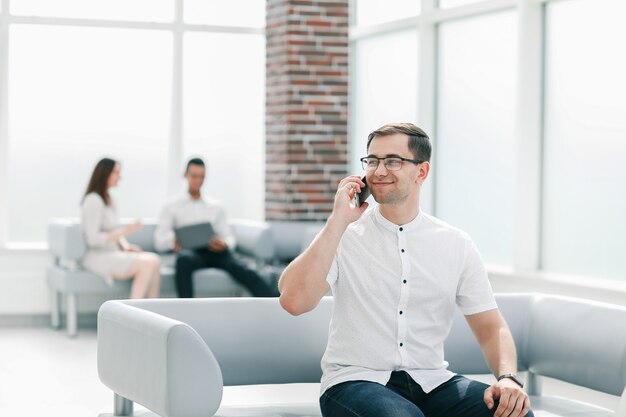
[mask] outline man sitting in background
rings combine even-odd
[[[194,294],[192,276],[193,272],[199,269],[212,267],[221,269],[227,272],[238,282],[249,290],[254,296],[263,297],[273,296],[274,292],[266,282],[254,271],[246,267],[233,256],[230,249],[235,248],[235,239],[228,226],[226,214],[224,209],[217,201],[201,196],[201,188],[205,178],[206,168],[202,159],[194,158],[188,162],[184,176],[188,184],[188,189],[183,195],[176,198],[163,208],[154,237],[154,245],[157,250],[162,251],[172,250],[177,254],[175,279],[178,296],[182,298],[192,298]],[[193,249],[181,248],[180,242],[176,238],[174,230],[179,227],[209,222],[216,234],[212,238],[207,237],[207,247]]]

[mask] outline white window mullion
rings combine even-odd
[[[6,244],[8,216],[7,203],[7,187],[8,181],[7,177],[8,169],[8,110],[7,106],[8,102],[8,73],[9,35],[8,26],[9,0],[2,0],[2,12],[0,15],[0,248]]]
[[[544,42],[543,3],[532,0],[518,0],[519,35],[518,40],[518,69],[516,115],[516,204],[514,238],[514,266],[517,271],[533,271],[538,269],[540,265],[541,241],[541,208],[543,109],[543,60]]]
[[[182,173],[181,168],[183,141],[183,43],[183,0],[176,0],[175,7],[176,7],[173,49],[172,91],[171,110],[171,126],[169,142],[168,163],[168,174],[167,195],[170,196],[180,191],[181,177]]]
[[[491,0],[487,1],[481,1],[447,9],[435,8],[431,14],[424,16],[435,22],[441,22],[459,19],[469,18],[473,16],[478,16],[514,8],[519,0]],[[539,0],[529,0],[532,1],[541,1]]]
[[[437,38],[436,33],[437,25],[430,16],[437,10],[437,0],[421,0],[421,11],[419,27],[419,53],[418,88],[418,105],[417,124],[428,133],[432,140],[436,153],[436,134],[435,130],[436,122],[436,107],[437,55]],[[425,185],[421,198],[421,208],[428,213],[435,214],[436,167],[430,171],[429,180]]]

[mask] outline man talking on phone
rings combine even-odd
[[[411,123],[385,125],[368,135],[367,155],[362,159],[367,184],[378,205],[367,211],[368,203],[357,206],[351,202],[365,185],[359,176],[350,176],[340,182],[336,193],[333,210],[324,227],[309,247],[284,270],[279,282],[281,305],[291,314],[298,315],[314,309],[325,294],[332,288],[334,305],[327,348],[323,357],[320,405],[324,417],[362,416],[391,417],[512,417],[533,416],[527,394],[523,390],[523,383],[516,375],[517,356],[511,333],[496,304],[485,268],[475,245],[467,234],[420,210],[420,192],[430,170],[431,143],[425,132]],[[490,386],[450,372],[444,359],[443,345],[451,327],[456,306],[461,309],[498,381]]]
[[[184,176],[187,181],[188,188],[184,194],[176,198],[163,208],[154,237],[154,245],[157,250],[162,251],[172,250],[177,253],[175,279],[178,296],[182,298],[190,298],[194,296],[192,276],[193,272],[199,269],[213,267],[227,271],[235,280],[247,288],[254,296],[263,297],[275,296],[275,293],[258,274],[241,263],[232,255],[231,250],[235,245],[235,239],[228,226],[225,210],[219,203],[202,195],[201,190],[206,174],[206,168],[203,160],[199,158],[190,159],[187,164]],[[179,227],[209,222],[216,233],[213,237],[207,237],[205,247],[186,249],[182,248],[175,235],[174,229]]]

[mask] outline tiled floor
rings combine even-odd
[[[68,339],[63,331],[55,331],[47,327],[9,328],[0,328],[0,417],[95,417],[102,413],[111,413],[113,408],[113,395],[109,389],[100,383],[97,375],[96,358],[96,329],[80,329],[78,337],[74,339]],[[316,384],[295,384],[281,387],[280,398],[276,398],[276,391],[269,387],[229,387],[225,389],[222,404],[226,406],[237,403],[238,398],[245,396],[247,402],[254,404],[270,404],[277,402],[298,403],[316,401],[319,388]],[[143,407],[135,405],[135,410],[140,411]]]
[[[15,329],[0,328],[0,416],[6,417],[37,416],[81,417],[96,416],[101,412],[111,411],[112,393],[98,381],[96,365],[96,330],[82,328],[77,339],[68,339],[64,332],[57,331],[44,327],[32,327]]]
[[[45,327],[5,328],[0,327],[0,417],[96,417],[99,413],[112,412],[112,392],[98,380],[96,365],[96,329],[80,329],[77,339],[68,339],[64,332]],[[258,387],[251,393],[249,387],[239,387],[227,388],[224,393],[223,405],[236,404],[238,399],[244,396],[246,400],[258,404],[270,403],[288,398],[290,403],[306,402],[317,399],[318,386],[308,384],[303,391],[300,385],[280,387],[281,399],[275,398],[276,391],[265,387]],[[553,381],[547,380],[544,384],[544,392],[556,395],[566,395],[613,409],[617,406],[617,398]],[[135,406],[136,411],[142,410],[140,406]],[[478,379],[489,381],[490,377]]]

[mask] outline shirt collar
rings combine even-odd
[[[191,202],[195,202],[202,201],[204,200],[203,195],[204,194],[200,193],[200,198],[196,200],[192,196],[188,191],[184,191],[184,195],[185,199]]]
[[[405,231],[410,231],[416,229],[423,219],[424,215],[420,207],[418,210],[418,213],[416,217],[408,223],[403,225],[397,225],[384,217],[380,211],[380,205],[377,205],[375,208],[374,216],[377,222],[384,228],[394,233],[401,228]]]

